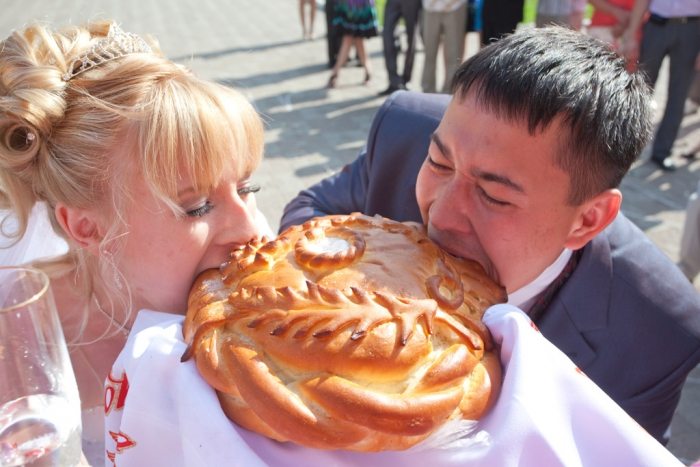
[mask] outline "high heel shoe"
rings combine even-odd
[[[369,71],[365,71],[365,75],[363,83],[364,85],[368,85],[370,83],[371,79],[371,74]]]
[[[332,73],[329,79],[327,84],[327,88],[331,89],[336,87],[336,83],[338,75],[336,73]]]

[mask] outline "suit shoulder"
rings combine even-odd
[[[437,121],[441,119],[451,98],[448,94],[430,94],[408,91],[397,91],[388,98],[381,107],[378,113],[378,117],[386,113],[399,113]]]
[[[647,308],[654,309],[671,317],[700,340],[700,296],[693,286],[671,260],[635,225],[621,214],[605,232],[610,249],[613,278],[619,283],[618,287],[625,287],[625,293],[631,302],[635,298]]]

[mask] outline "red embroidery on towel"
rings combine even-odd
[[[124,406],[125,401],[129,388],[129,384],[127,376],[125,372],[122,372],[121,378],[118,379],[110,373],[105,384],[104,403],[105,417],[109,414],[113,408],[116,410],[121,410]]]
[[[134,440],[127,435],[121,431],[117,433],[113,432],[114,431],[109,431],[111,438],[115,441],[116,445],[116,452],[120,453],[124,450],[133,447],[137,444]]]

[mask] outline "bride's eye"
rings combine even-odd
[[[186,211],[186,215],[189,217],[201,217],[207,214],[214,208],[213,204],[209,200],[205,200],[201,205],[195,208]]]
[[[239,196],[242,198],[249,194],[259,192],[261,189],[260,185],[252,183],[247,182],[240,187],[239,187],[237,191]]]

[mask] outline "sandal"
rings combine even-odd
[[[338,75],[336,73],[332,73],[330,77],[327,84],[327,88],[335,88]]]
[[[369,83],[371,80],[371,74],[369,71],[365,71],[365,75],[363,83],[365,85],[369,84]]]

